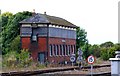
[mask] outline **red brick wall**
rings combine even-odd
[[[46,40],[47,42],[46,38],[42,37],[44,38],[38,38],[38,45],[40,52],[42,52],[46,51],[47,48],[46,43],[47,43]]]
[[[31,53],[31,55],[34,60],[38,60],[38,53],[41,52],[42,52],[46,51],[46,47],[47,49],[46,44],[46,38],[44,37],[38,38],[38,45],[37,46],[32,44],[31,43],[31,38],[29,37],[23,37],[21,38],[22,44],[22,49],[29,49]]]
[[[55,38],[49,38],[49,44],[59,44],[72,45],[76,45],[76,40],[74,39],[69,39]],[[67,61],[70,62],[70,56],[50,56],[50,53],[48,51],[48,59],[51,63],[53,60],[56,64],[56,61],[58,63],[63,61]],[[65,40],[65,42],[62,42],[62,40]]]
[[[47,47],[46,42],[47,44],[46,40],[47,41],[45,37],[39,37],[38,40],[38,46],[37,47],[33,47],[35,46],[31,44],[31,40],[30,37],[25,37],[27,38],[23,37],[21,38],[22,44],[22,48],[27,49],[31,48],[30,50],[31,53],[31,57],[32,56],[34,60],[38,60],[38,53],[41,52],[46,52],[47,51]],[[49,42],[47,43],[52,44],[56,44],[60,45],[58,44],[72,45],[76,45],[76,40],[74,39],[65,39],[64,38],[65,42],[62,42],[63,39],[61,38],[49,38]],[[59,63],[58,62],[66,61],[70,61],[70,56],[50,56],[49,54],[49,50],[48,53],[48,58],[49,62],[53,62],[52,61]],[[33,49],[35,50],[31,50],[32,49]]]
[[[64,44],[62,41],[63,40],[67,41],[64,43],[67,44],[72,45],[76,44],[76,40],[74,39],[69,39],[57,38],[49,38],[49,44]]]
[[[38,38],[38,47],[36,48],[32,48],[36,50],[31,50],[31,56],[32,56],[34,60],[38,60],[38,53],[41,52],[45,52],[46,50],[46,38],[42,37],[43,38]],[[33,44],[32,46],[34,46]]]
[[[21,38],[22,44],[22,49],[29,49],[30,44],[31,40],[30,42],[30,37],[23,37]]]

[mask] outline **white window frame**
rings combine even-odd
[[[51,45],[50,43],[49,48],[49,53],[52,58],[53,52],[52,43]],[[51,50],[51,48],[52,48],[52,49]]]
[[[57,45],[55,45],[56,51],[56,56],[58,56],[58,50],[56,49],[58,49]]]

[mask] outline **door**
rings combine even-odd
[[[45,60],[45,53],[38,53],[38,59],[41,64],[44,64]]]

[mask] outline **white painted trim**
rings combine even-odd
[[[49,27],[59,28],[69,30],[77,30],[75,28],[67,27],[56,25],[51,25],[50,23]]]
[[[48,26],[45,24],[38,24],[39,27],[44,26]]]
[[[113,61],[120,61],[120,58],[111,58],[108,60]]]
[[[22,24],[22,27],[31,27],[31,24]]]

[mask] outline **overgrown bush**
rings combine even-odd
[[[115,52],[116,48],[113,46],[114,47],[104,48],[106,47],[101,48],[101,58],[104,60],[109,60],[109,58],[115,57]]]
[[[101,48],[101,58],[104,60],[108,60],[109,58],[108,53],[108,49],[106,48]]]
[[[1,66],[6,67],[15,67],[16,58],[16,54],[18,54],[14,51],[11,51],[9,52],[5,55],[3,57],[3,65]]]
[[[20,51],[22,52],[18,54],[17,55],[16,57],[19,62],[19,64],[21,67],[25,67],[30,66],[32,62],[32,58],[30,58],[30,53],[28,52],[29,51],[24,49]]]
[[[3,56],[3,67],[25,67],[30,66],[32,62],[32,58],[30,58],[28,50],[23,49],[23,51],[22,49],[20,53],[19,53],[15,51],[11,51],[7,53],[7,54]]]

